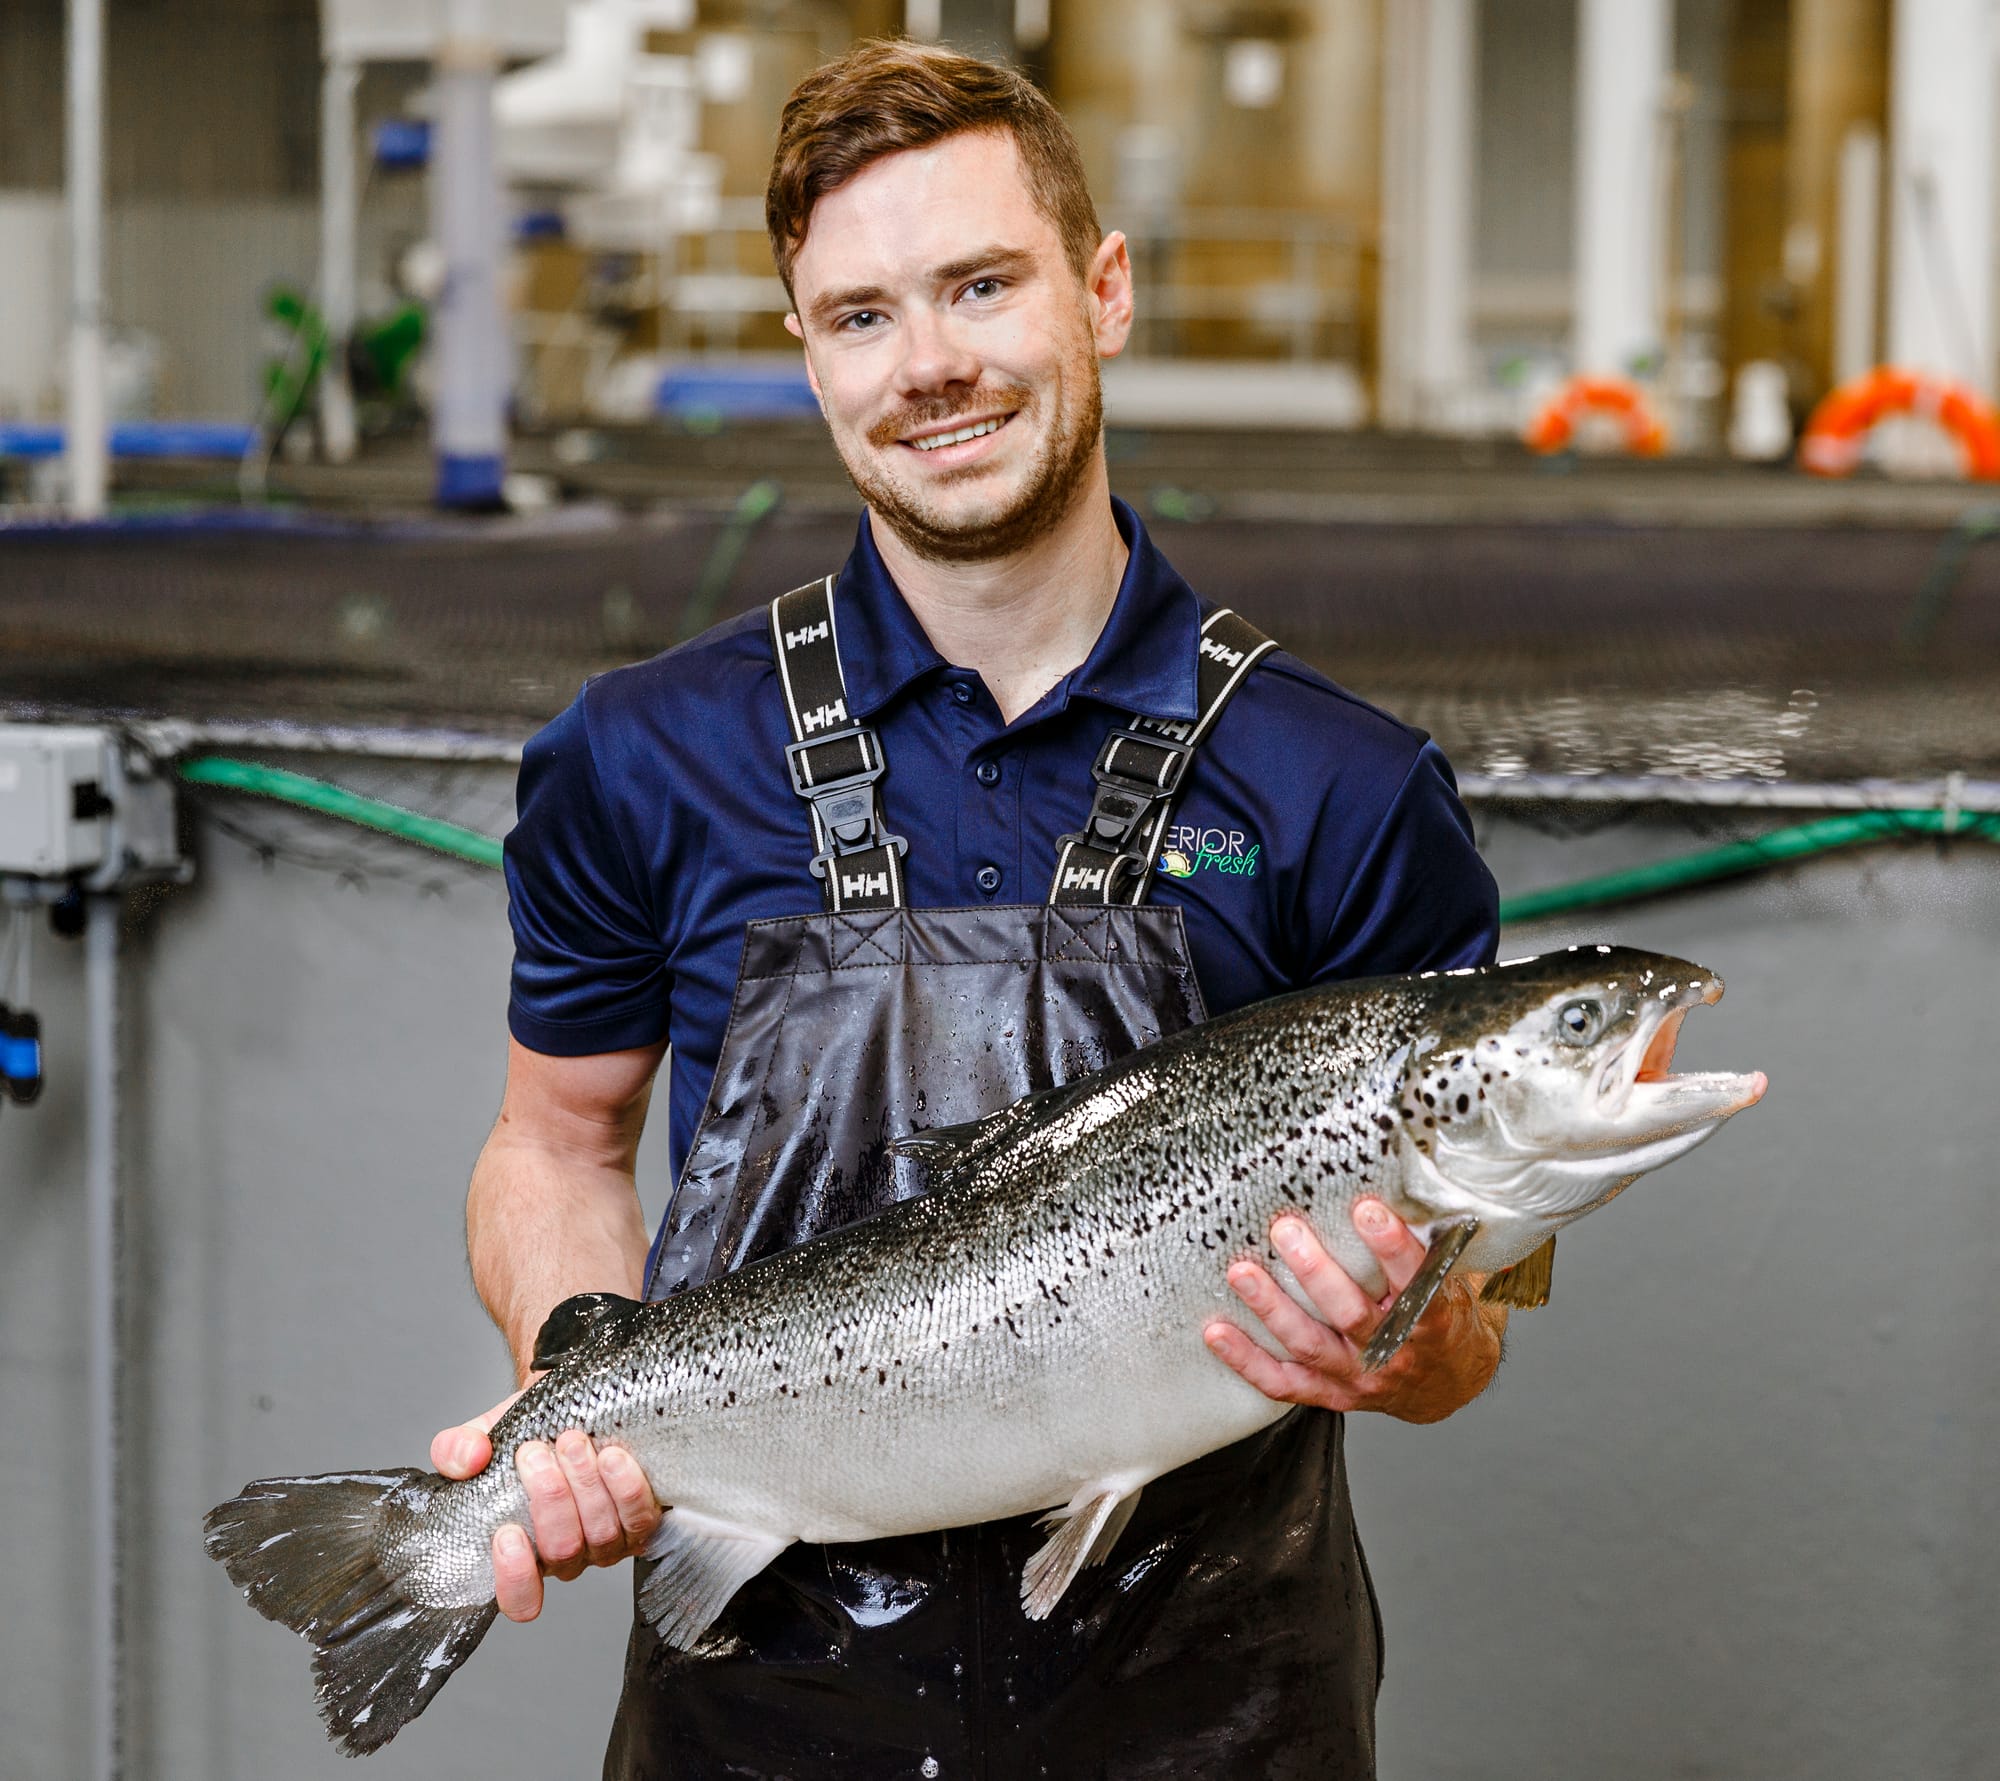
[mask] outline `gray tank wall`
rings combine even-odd
[[[1510,952],[1605,936],[1692,955],[1729,979],[1728,1002],[1689,1023],[1684,1060],[1768,1070],[1770,1098],[1705,1149],[1564,1236],[1553,1305],[1520,1319],[1495,1390],[1443,1427],[1350,1423],[1353,1482],[1389,1629],[1382,1772],[1428,1778],[1985,1775],[2000,1731],[1989,1498],[2000,1458],[2000,1194],[1995,1194],[1993,1060],[2000,1045],[2000,856],[1975,845],[1853,856],[1575,926],[1510,933]],[[285,844],[271,867],[204,818],[200,882],[132,914],[125,947],[130,1351],[126,1445],[131,1776],[351,1776],[312,1714],[305,1647],[247,1611],[200,1549],[199,1514],[251,1476],[421,1461],[431,1431],[501,1395],[507,1363],[466,1282],[460,1221],[463,1183],[500,1093],[508,938],[498,877],[220,802],[207,808]],[[0,1624],[0,1777],[85,1773],[89,1703],[82,1598],[86,1468],[80,950],[41,942],[36,997],[52,1035],[44,1104],[0,1114],[0,1487],[13,1536]],[[592,1773],[616,1688],[627,1589],[623,1574],[592,1574],[525,1630],[501,1623],[433,1710],[369,1765],[370,1775],[442,1777]],[[1699,844],[1678,821],[1642,821],[1571,839],[1492,819],[1481,823],[1501,883],[1517,891]],[[478,813],[505,805],[505,776],[457,774],[460,802]],[[652,1155],[644,1191],[655,1209],[665,1187]]]

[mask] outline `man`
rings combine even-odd
[[[875,43],[808,77],[786,105],[766,208],[813,389],[867,514],[841,574],[648,663],[598,679],[527,750],[508,864],[517,944],[507,1093],[467,1201],[474,1280],[527,1379],[538,1325],[570,1293],[664,1294],[862,1213],[908,1189],[884,1171],[881,1139],[992,1106],[1201,1016],[1315,980],[1488,962],[1496,901],[1442,759],[1425,740],[1203,608],[1107,488],[1097,366],[1125,345],[1135,300],[1124,238],[1100,233],[1072,139],[1053,107],[1015,74],[932,48]],[[1357,1355],[1383,1313],[1296,1219],[1272,1232],[1313,1311],[1247,1259],[1228,1269],[1246,1313],[1203,1332],[1220,1364],[1302,1411],[1257,1440],[1155,1483],[1111,1560],[1046,1634],[1030,1629],[1012,1598],[1024,1531],[1009,1523],[872,1547],[802,1548],[744,1588],[693,1659],[637,1630],[606,1775],[1369,1774],[1379,1631],[1347,1511],[1337,1410],[1436,1420],[1476,1396],[1497,1366],[1503,1314],[1453,1282],[1393,1364],[1364,1376]],[[638,1552],[660,1513],[630,1456],[574,1433],[520,1454],[535,1535],[502,1528],[492,1559],[501,1610],[533,1619],[543,1584]],[[671,1037],[674,1203],[649,1256],[632,1171],[653,1081]],[[890,932],[903,965],[856,1001],[857,976],[808,964],[831,935]],[[1383,1205],[1354,1214],[1394,1293],[1424,1252]],[[1088,904],[1114,937],[1085,964],[1044,940],[1053,912]],[[929,991],[917,961],[1000,934],[984,975]],[[438,1469],[463,1477],[485,1465],[493,1411],[433,1443]],[[1168,763],[1128,820],[1108,731]],[[840,804],[812,765],[847,747]],[[1119,966],[1152,946],[1155,968],[1135,993]],[[1054,986],[1012,1015],[1019,980]],[[960,1043],[982,1065],[937,1060]]]

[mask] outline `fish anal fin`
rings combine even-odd
[[[532,1364],[536,1370],[546,1370],[600,1340],[623,1340],[629,1332],[626,1327],[644,1309],[642,1302],[611,1293],[581,1293],[562,1301],[548,1314],[537,1335]]]
[[[1480,1293],[1482,1300],[1523,1309],[1535,1309],[1546,1305],[1550,1296],[1556,1237],[1552,1234],[1542,1245],[1518,1262],[1491,1275]]]
[[[1466,1218],[1442,1223],[1435,1228],[1423,1263],[1396,1298],[1384,1320],[1365,1347],[1362,1357],[1363,1371],[1376,1371],[1394,1357],[1441,1287],[1450,1270],[1481,1228],[1478,1219]]]
[[[1028,1619],[1046,1619],[1084,1566],[1103,1562],[1129,1521],[1140,1494],[1139,1489],[1107,1485],[1043,1517],[1039,1525],[1053,1530],[1048,1540],[1032,1554],[1024,1568],[1021,1587],[1022,1605]]]
[[[678,1507],[669,1510],[644,1552],[657,1565],[638,1590],[638,1611],[669,1645],[683,1651],[691,1651],[738,1591],[794,1541]]]

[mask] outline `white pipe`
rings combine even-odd
[[[1841,811],[1900,811],[1954,809],[1974,814],[2000,813],[2000,781],[1971,780],[1958,773],[1930,781],[1861,780],[1849,783],[1773,782],[1734,779],[1708,781],[1661,776],[1614,776],[1547,774],[1495,775],[1459,774],[1459,792],[1469,802],[1546,802]]]
[[[116,1781],[123,1764],[124,1655],[121,1619],[122,1532],[118,1504],[121,1426],[119,1408],[122,1314],[119,1181],[119,898],[99,893],[86,898],[86,995],[85,1170],[89,1295],[93,1321],[88,1371],[88,1411],[93,1447],[89,1474],[90,1650],[93,1711],[91,1774],[95,1781]]]
[[[105,512],[109,478],[103,327],[103,0],[68,0],[66,83],[66,166],[71,284],[65,443],[69,509],[76,518],[93,519]]]
[[[1579,0],[1577,63],[1576,206],[1574,221],[1575,319],[1573,370],[1590,375],[1630,375],[1634,360],[1663,350],[1665,318],[1660,314],[1661,214],[1657,160],[1661,111],[1671,67],[1672,13],[1667,0]]]
[[[1834,379],[1838,385],[1863,375],[1880,361],[1877,340],[1877,292],[1880,270],[1880,207],[1882,144],[1880,132],[1872,126],[1856,124],[1844,134],[1840,153],[1834,298]]]
[[[356,421],[346,353],[355,322],[357,213],[355,103],[360,67],[349,58],[331,57],[323,68],[321,108],[321,186],[320,307],[326,331],[326,359],[319,378],[319,410],[322,446],[328,462],[349,463],[356,450]]]

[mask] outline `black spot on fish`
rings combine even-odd
[[[1467,1094],[1461,1092],[1456,1099],[1456,1108],[1459,1114],[1466,1114],[1470,1107],[1470,1100]]]

